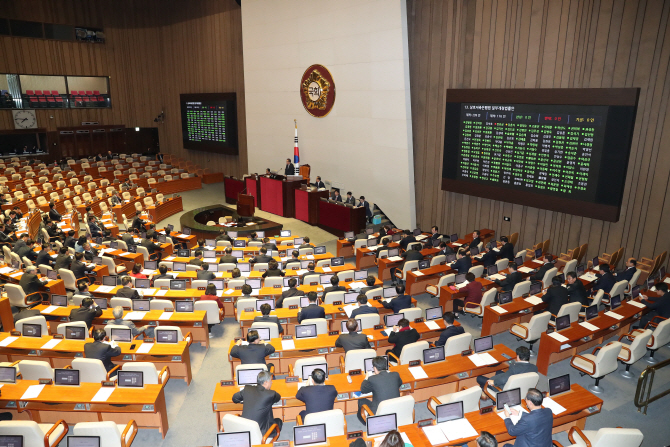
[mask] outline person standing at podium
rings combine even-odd
[[[287,176],[291,175],[295,175],[295,168],[290,159],[288,157],[286,160],[285,174],[283,175]]]

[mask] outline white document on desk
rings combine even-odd
[[[670,284],[670,277],[666,278],[665,277],[664,282]]]
[[[30,385],[26,390],[20,399],[20,400],[33,399],[37,398],[38,397],[45,386],[46,385]]]
[[[322,267],[322,269],[324,273],[328,273],[332,272],[332,269],[329,267]]]
[[[646,306],[645,304],[637,301],[632,300],[627,302],[629,304],[635,306],[639,308],[645,308]]]
[[[501,274],[496,273],[496,274],[490,276],[489,279],[492,280],[504,280],[505,278],[505,276]]]
[[[517,410],[518,411],[518,415],[514,416],[515,415],[510,414],[510,418],[514,425],[516,425],[520,419],[523,412],[528,412],[519,405],[515,406],[509,408],[512,410]],[[497,415],[502,418],[501,419],[505,420],[505,416],[504,412],[498,412]]]
[[[142,343],[135,353],[140,354],[144,354],[149,353],[152,348],[154,344],[152,343]]]
[[[503,314],[508,312],[507,310],[499,306],[492,306],[489,308],[499,314]]]
[[[114,387],[101,387],[99,390],[91,400],[93,402],[106,402],[109,398],[116,388]]]
[[[62,339],[52,339],[43,345],[40,349],[46,350],[51,349],[52,349],[62,341]]]
[[[347,305],[341,306],[347,315],[348,318],[351,318],[351,313],[352,315],[353,310],[357,309],[360,306],[357,304],[351,304]]]
[[[259,296],[260,294],[260,289],[252,289],[252,293],[251,291],[250,296]]]
[[[388,257],[387,259],[392,262],[398,262],[403,260],[403,258],[399,256],[396,256],[392,257]]]
[[[445,444],[449,441],[439,426],[435,425],[435,426],[431,425],[423,427],[424,433],[428,439],[431,445],[438,445]]]
[[[309,271],[306,269],[301,269],[296,271],[296,275],[301,276]]]
[[[40,312],[43,314],[49,314],[54,311],[58,309],[60,307],[58,306],[49,306]]]
[[[428,328],[432,330],[440,330],[440,327],[438,323],[434,321],[430,320],[432,321],[426,321],[425,323]]]
[[[420,366],[416,366],[414,367],[410,367],[408,368],[415,380],[425,379],[429,377],[428,376],[424,369]]]
[[[417,276],[424,276],[424,273],[420,271],[416,270],[418,271],[413,271],[412,273]]]
[[[531,296],[527,298],[525,298],[525,301],[533,305],[537,305],[542,303],[543,301],[541,297],[535,296]]]
[[[309,260],[313,260],[315,259],[314,256],[315,255],[306,255],[306,259]]]
[[[463,245],[463,244],[456,242],[451,242],[451,245],[453,245],[457,247],[459,247]]]
[[[147,312],[145,311],[131,311],[126,314],[123,319],[126,320],[139,320],[143,319]]]
[[[158,290],[155,294],[155,296],[165,296],[168,291],[167,289],[160,289],[162,290]]]
[[[566,411],[566,409],[562,406],[549,397],[545,397],[542,402],[542,405],[546,408],[552,409],[551,410],[554,415],[558,415]]]
[[[0,274],[5,274],[9,273],[13,271],[13,268],[11,267],[2,267],[4,268],[0,268]]]
[[[607,311],[609,312],[605,312],[604,315],[620,320],[624,318],[623,316],[611,311]]]
[[[283,350],[295,350],[295,343],[293,339],[289,340],[283,340],[281,341]]]
[[[534,269],[524,266],[522,266],[518,268],[518,271],[524,273],[528,273],[532,271]]]
[[[562,335],[557,332],[553,332],[549,334],[548,335],[548,336],[553,338],[559,342],[563,343],[564,342],[569,340],[568,338]]]
[[[149,288],[147,289],[141,289],[141,295],[144,296],[152,296],[159,290],[155,288]]]
[[[473,354],[467,357],[478,367],[484,366],[486,365],[498,363],[491,355],[487,353],[481,354]]]
[[[0,341],[0,347],[5,347],[7,346],[19,338],[20,337],[10,336]]]
[[[16,272],[18,273],[14,273],[10,275],[9,276],[16,279],[17,278],[21,277],[23,274],[23,272]]]
[[[141,273],[148,276],[153,274],[155,270],[151,269],[143,269]]]
[[[437,424],[449,441],[453,441],[459,439],[478,436],[478,433],[466,418],[462,418]]]
[[[131,252],[124,252],[119,255],[120,256],[128,256],[132,254]]]
[[[159,320],[170,320],[171,316],[175,313],[173,312],[161,312],[163,313],[159,316]]]
[[[585,322],[580,322],[579,325],[591,331],[597,331],[601,329],[591,323]]]
[[[115,286],[98,286],[95,290],[95,292],[104,293],[110,293],[113,289],[114,291]]]
[[[596,276],[592,274],[587,273],[580,276],[578,277],[581,279],[590,282],[594,281],[596,278]]]
[[[174,256],[171,256],[164,258],[163,261],[172,261],[177,258]]]
[[[358,281],[353,281],[355,282],[350,282],[349,285],[350,289],[360,289],[367,286],[366,283],[365,283]]]
[[[458,289],[462,288],[468,285],[470,283],[467,281],[465,281],[461,283],[455,285]]]

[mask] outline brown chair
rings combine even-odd
[[[587,243],[580,245],[580,248],[578,256],[576,258],[578,262],[578,264],[581,264],[583,260],[586,255],[588,248],[588,243]]]
[[[567,253],[561,253],[561,254],[556,261],[555,266],[560,270],[571,260],[575,259],[579,254],[580,248],[579,246],[575,248],[568,250]]]
[[[543,255],[547,254],[549,250],[550,244],[550,239],[548,239],[544,241],[542,245]]]
[[[517,231],[509,236],[508,237],[509,242],[516,246],[517,242],[518,242],[519,234]]]
[[[531,249],[526,249],[526,260],[531,260],[535,258],[535,250],[544,248],[543,247],[543,243],[541,242],[532,247]]]
[[[310,177],[311,168],[309,164],[304,164],[306,165],[301,165],[299,169],[299,176],[300,174],[303,178],[304,179],[309,179]]]
[[[638,284],[644,284],[649,277],[655,275],[661,266],[665,264],[667,257],[667,251],[665,251],[653,259],[643,257],[639,260],[636,267],[642,271],[638,280]]]

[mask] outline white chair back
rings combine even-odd
[[[622,348],[620,354],[622,361],[627,364],[632,364],[639,360],[646,354],[648,341],[649,341],[652,335],[651,329],[646,329],[641,333],[637,333],[632,343],[628,346],[626,346],[630,352],[630,359],[627,352]],[[627,359],[629,360],[622,360]]]
[[[581,302],[575,302],[573,303],[569,303],[565,304],[560,308],[558,313],[556,317],[568,315],[570,316],[570,324],[578,321],[579,312],[581,309]]]
[[[533,316],[528,324],[528,335],[526,340],[530,341],[537,340],[541,338],[542,333],[546,332],[551,316],[551,312],[543,312]]]
[[[670,319],[667,319],[660,322],[653,332],[653,337],[651,342],[649,346],[649,349],[655,350],[666,345],[666,344],[670,343]]]
[[[237,318],[238,322],[240,318],[242,313],[243,313],[245,308],[251,308],[255,309],[256,307],[256,299],[238,299],[236,303]]]
[[[194,310],[199,311],[206,311],[207,320],[208,324],[217,324],[221,322],[218,305],[215,301],[208,300],[204,301],[196,301],[194,305]]]
[[[444,346],[445,356],[446,357],[454,355],[459,355],[470,347],[470,343],[472,339],[472,335],[468,332],[463,332],[465,333],[453,336],[448,338]]]
[[[543,283],[543,288],[547,288],[552,284],[552,280],[554,276],[556,276],[558,269],[554,267],[546,271],[542,281]]]
[[[400,361],[400,365],[409,364],[410,361],[423,360],[423,351],[429,348],[428,342],[424,340],[423,340],[405,345],[402,350],[399,360]]]
[[[109,307],[113,308],[119,306],[129,308],[133,309],[132,308],[132,299],[128,298],[120,297],[114,297],[110,299],[110,305]]]
[[[100,447],[120,447],[129,445],[130,439],[134,431],[129,429],[126,436],[125,444],[121,444],[121,437],[123,432],[127,426],[110,421],[103,421],[101,422],[85,422],[77,423],[73,429],[73,435],[78,436],[100,436]],[[145,384],[146,382],[146,375],[145,377]]]
[[[639,429],[617,428],[600,428],[595,434],[592,439],[589,440],[592,447],[639,447],[644,439],[644,435]],[[580,446],[585,444],[578,443]]]
[[[143,378],[144,384],[156,385],[159,384],[159,376],[156,367],[153,363],[149,362],[129,362],[122,365],[121,370],[126,371],[135,371],[143,373]]]
[[[423,310],[419,307],[411,307],[413,308],[408,308],[404,309],[401,311],[404,315],[405,320],[406,318],[411,323],[413,323],[416,318],[421,318]]]
[[[346,423],[342,409],[333,409],[333,410],[311,413],[306,416],[303,421],[304,425],[326,424],[326,432],[328,436],[340,436],[346,434]]]
[[[36,381],[40,379],[54,379],[54,372],[49,363],[45,361],[25,360],[21,360],[18,364],[18,370],[22,377],[22,380],[32,380]]]
[[[324,304],[331,304],[331,305],[336,301],[344,302],[344,296],[345,292],[343,291],[336,291],[334,292],[329,292],[326,296],[324,302]]]
[[[26,324],[39,324],[41,327],[41,332],[42,336],[46,336],[49,334],[46,319],[43,315],[40,315],[21,319],[15,323],[15,329],[23,334],[23,326]]]
[[[365,358],[372,358],[377,356],[375,349],[357,349],[348,351],[345,355],[345,373],[348,373],[349,371],[358,369],[365,370],[364,363]]]
[[[570,259],[565,265],[563,269],[563,272],[567,273],[572,272],[576,272],[576,269],[578,260],[576,259]]]
[[[463,402],[463,409],[464,413],[467,413],[479,410],[479,402],[481,395],[481,388],[478,386],[472,386],[472,387],[453,393],[437,397],[441,404],[451,403],[461,401]],[[434,401],[430,399],[429,403],[431,408],[435,409],[436,405]]]
[[[618,365],[617,361],[619,353],[620,353],[622,344],[619,342],[612,342],[599,350],[595,360],[596,367],[595,372],[592,377],[596,378],[604,376],[617,370]]]
[[[55,430],[50,435],[49,440],[45,443],[46,432],[52,428],[52,423],[38,424],[37,422],[28,420],[13,420],[9,421],[4,421],[0,422],[0,435],[7,436],[21,436],[23,439],[23,446],[29,447],[36,446],[57,447],[57,441],[63,434],[64,429],[62,425],[57,426]]]
[[[476,265],[478,266],[474,266],[469,269],[469,273],[473,273],[476,278],[477,278],[481,277],[484,271],[484,266],[482,265]]]
[[[101,360],[88,358],[74,358],[71,363],[72,369],[79,370],[80,372],[80,382],[85,383],[96,383],[100,384],[100,382],[106,380],[107,372]]]
[[[508,268],[509,263],[509,259],[507,258],[503,258],[499,260],[494,264],[497,266],[498,271],[504,270],[504,269]]]
[[[396,413],[397,426],[406,425],[410,425],[414,423],[414,410],[415,400],[412,395],[408,395],[385,400],[379,403],[375,416]]]
[[[512,296],[513,298],[517,298],[529,293],[531,282],[530,280],[525,280],[527,281],[522,281],[516,284],[515,285],[512,292]]]
[[[257,422],[253,420],[244,418],[240,416],[229,414],[225,414],[221,419],[222,428],[224,432],[250,432],[251,441],[251,445],[258,445],[262,444],[263,435]]]
[[[306,319],[302,320],[301,325],[312,324],[316,324],[317,333],[318,335],[327,334],[329,330],[329,326],[328,321],[324,318],[315,318],[313,319]]]
[[[270,338],[277,338],[279,337],[279,333],[277,324],[269,322],[253,322],[251,326],[251,329],[263,328],[269,328],[270,330]]]
[[[77,322],[72,322],[62,323],[57,326],[57,334],[59,334],[65,336],[66,334],[66,328],[69,327],[77,327],[84,328],[85,331],[89,331],[88,330],[86,323],[82,321],[75,321]]]

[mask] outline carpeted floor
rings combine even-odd
[[[215,387],[220,380],[231,378],[227,352],[231,339],[240,335],[239,325],[231,318],[226,318],[224,323],[213,328],[214,338],[208,351],[194,343],[190,350],[193,376],[193,380],[189,388],[182,380],[171,380],[166,386],[166,398],[168,411],[169,431],[163,440],[157,430],[140,430],[133,444],[134,447],[160,447],[211,446],[216,442],[216,422],[211,402]],[[605,391],[601,396],[605,402],[601,412],[587,419],[586,429],[594,430],[603,427],[636,427],[642,430],[645,436],[643,447],[656,447],[670,445],[670,427],[662,422],[670,410],[670,396],[651,404],[646,416],[638,412],[633,403],[637,379],[627,380],[618,374],[625,369],[620,365],[618,372],[609,375],[600,382]],[[336,239],[333,235],[294,219],[286,219],[258,211],[258,215],[282,223],[296,234],[311,237],[313,244],[326,245],[331,254],[336,252]],[[199,207],[219,203],[225,203],[223,184],[204,185],[204,189],[182,193],[185,209],[189,210]],[[570,373],[572,382],[587,386],[594,382],[590,377],[581,377],[565,360],[550,367],[549,377]],[[654,381],[654,393],[670,388],[670,367],[659,371]],[[494,344],[503,343],[513,349],[521,344],[509,333],[494,335]],[[478,320],[466,316],[459,319],[466,330],[479,337]],[[421,308],[434,307],[436,300],[426,294],[415,296]],[[424,402],[416,405],[416,420],[432,418]],[[364,429],[354,414],[347,417],[348,431]],[[279,439],[291,439],[294,423],[286,422]],[[630,369],[637,377],[648,364],[641,360]],[[668,359],[670,352],[667,346],[657,352],[656,357],[660,360]],[[171,223],[179,228],[179,214],[162,221],[161,225]],[[566,433],[560,433],[554,438],[565,446],[570,445]],[[547,390],[547,377],[541,377],[539,389]],[[65,440],[60,446],[66,446]]]

